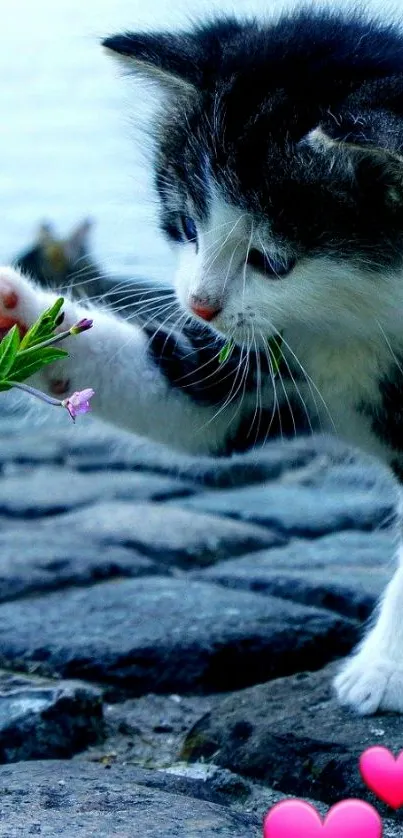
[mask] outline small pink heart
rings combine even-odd
[[[368,749],[361,755],[359,765],[362,778],[370,790],[371,790],[382,800],[396,810],[403,805],[403,752],[402,750],[396,759],[386,747],[376,746]]]
[[[342,801],[331,808],[323,821],[314,807],[304,801],[296,799],[289,799],[274,806],[266,817],[264,824],[264,838],[382,838],[383,831],[381,818],[375,809],[364,801],[353,799]]]

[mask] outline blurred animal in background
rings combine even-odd
[[[80,298],[91,297],[103,292],[105,288],[100,271],[90,255],[90,234],[94,223],[89,219],[85,219],[77,225],[66,238],[59,238],[55,233],[53,226],[49,223],[42,223],[39,228],[36,239],[30,247],[15,258],[13,262],[14,266],[44,286],[62,291],[67,290],[72,291],[73,295]]]
[[[127,277],[117,276],[103,272],[91,255],[91,233],[94,223],[91,219],[85,219],[76,226],[65,239],[57,236],[51,223],[47,222],[40,224],[36,238],[31,246],[13,259],[12,264],[26,275],[47,289],[54,289],[62,294],[112,310],[126,319],[132,319],[158,328],[162,322],[166,325],[175,323],[182,314],[180,307],[173,304],[174,292],[172,286],[164,285],[159,282],[136,276]]]

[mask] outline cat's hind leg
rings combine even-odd
[[[358,649],[344,664],[335,681],[335,688],[341,703],[353,707],[359,714],[371,714],[377,711],[393,711],[403,713],[403,546],[399,548],[398,567],[381,600],[374,624]]]

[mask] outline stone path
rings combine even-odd
[[[169,834],[176,838],[258,838],[264,813],[287,794],[317,801],[322,814],[338,799],[357,795],[374,803],[385,818],[385,836],[401,836],[403,819],[367,793],[357,770],[358,756],[368,745],[383,744],[396,752],[403,749],[402,718],[390,714],[362,720],[336,705],[330,686],[337,659],[347,653],[361,636],[363,625],[393,568],[395,487],[387,472],[331,440],[298,440],[219,463],[174,455],[160,447],[107,429],[86,417],[74,427],[47,414],[33,418],[4,401],[0,433],[0,837],[60,834],[70,838]]]

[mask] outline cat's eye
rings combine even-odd
[[[268,256],[263,252],[253,247],[249,252],[247,258],[247,264],[254,269],[265,275],[275,279],[287,275],[294,268],[296,259],[291,258],[283,259]]]
[[[196,225],[192,218],[186,215],[182,214],[180,218],[181,226],[185,239],[190,242],[197,244],[197,230]]]
[[[178,243],[188,242],[198,246],[198,241],[196,224],[191,217],[183,214],[172,217],[168,217],[162,218],[161,225],[162,229],[171,241]]]

